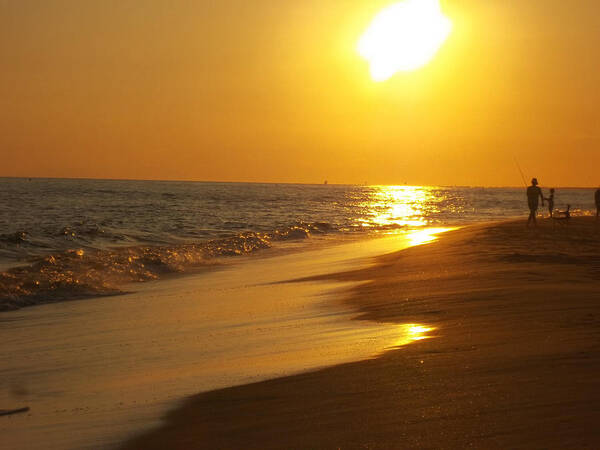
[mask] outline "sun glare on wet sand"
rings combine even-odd
[[[452,22],[443,14],[438,0],[406,0],[387,7],[377,15],[359,40],[358,47],[359,54],[370,63],[371,78],[375,81],[385,81],[400,71],[411,71],[422,67],[432,59],[448,37],[452,28]]]
[[[394,344],[391,348],[395,348],[404,346],[421,340],[428,339],[434,337],[427,333],[429,333],[436,330],[436,328],[420,324],[403,324],[398,326],[398,338]]]

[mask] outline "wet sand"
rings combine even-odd
[[[377,266],[316,278],[340,281],[363,282],[348,291],[345,302],[361,311],[361,318],[390,323],[421,323],[433,328],[432,337],[389,352],[377,358],[308,373],[199,394],[168,415],[166,425],[127,443],[126,449],[191,448],[370,448],[600,448],[600,378],[600,233],[591,217],[574,218],[569,226],[553,228],[549,220],[542,221],[538,229],[525,229],[523,221],[472,226],[447,233],[437,242],[380,257]]]

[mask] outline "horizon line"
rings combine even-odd
[[[474,185],[452,184],[390,184],[348,183],[343,183],[329,182],[325,183],[311,182],[292,182],[288,181],[284,182],[268,181],[234,181],[212,180],[176,179],[144,178],[112,178],[90,177],[62,177],[24,176],[4,176],[0,175],[0,179],[29,180],[78,180],[101,181],[133,181],[172,182],[196,183],[243,184],[303,185],[320,186],[385,186],[428,187],[479,188],[525,188],[529,186],[513,185]],[[575,189],[595,189],[599,186],[570,186],[550,185],[546,188]]]

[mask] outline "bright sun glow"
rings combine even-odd
[[[358,53],[369,62],[371,75],[374,81],[385,81],[399,71],[409,71],[417,69],[428,63],[435,55],[450,34],[452,26],[451,21],[443,14],[438,0],[407,0],[391,5],[379,13],[362,36],[358,44]]]

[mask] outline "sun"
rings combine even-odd
[[[410,71],[415,70],[427,64],[435,55],[449,36],[452,28],[452,22],[443,14],[438,0],[406,0],[387,7],[378,14],[361,37],[358,44],[358,53],[369,62],[371,77],[376,81],[385,81],[400,71]]]

